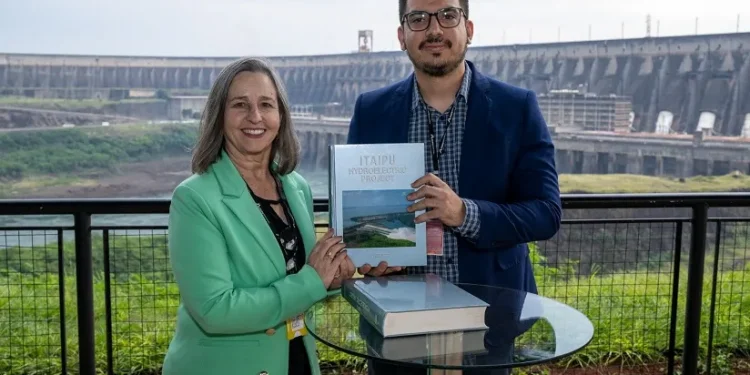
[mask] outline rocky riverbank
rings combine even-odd
[[[78,175],[73,177],[38,176],[18,182],[0,182],[0,199],[57,198],[149,198],[160,197],[169,198],[177,185],[191,175],[190,168],[190,156],[165,158],[151,161],[121,164],[114,173]],[[325,196],[328,182],[326,171],[299,171],[307,180],[316,196]]]
[[[55,183],[53,178],[42,180],[29,180],[12,183],[6,183],[4,187],[4,198],[119,198],[146,197],[169,197],[174,188],[183,180],[190,176],[190,158],[169,158],[152,161],[122,164],[114,174],[107,174],[78,176],[72,181],[68,179],[58,179],[59,183]],[[49,181],[44,183],[38,181]]]

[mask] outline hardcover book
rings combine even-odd
[[[395,144],[335,145],[330,145],[329,188],[329,219],[336,236],[342,236],[349,256],[357,268],[367,263],[374,267],[384,260],[390,266],[425,266],[427,261],[426,244],[426,223],[415,224],[415,218],[425,211],[408,212],[406,208],[415,202],[407,200],[408,195],[416,190],[410,185],[425,174],[424,159],[424,145],[420,143]]]
[[[489,304],[477,297],[444,279],[434,274],[422,274],[418,275],[397,275],[349,279],[342,284],[341,294],[360,314],[367,321],[384,337],[393,337],[444,332],[486,330],[485,313]]]
[[[459,364],[465,355],[487,353],[484,340],[487,330],[442,332],[430,334],[392,337],[384,337],[368,323],[360,325],[359,331],[368,349],[368,354],[391,360],[412,361],[423,361],[427,359],[433,363],[456,356]]]

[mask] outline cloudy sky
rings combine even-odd
[[[394,0],[133,0],[123,1],[101,0],[0,0],[0,53],[104,54],[109,55],[213,56],[262,55],[266,56],[347,53],[357,48],[357,30],[373,30],[375,51],[397,50],[398,2]],[[625,37],[643,37],[646,32],[646,18],[649,13],[652,19],[652,35],[661,35],[694,34],[697,16],[699,33],[724,33],[737,31],[737,16],[740,15],[740,31],[750,32],[750,0],[628,0],[624,1],[564,0],[471,0],[470,17],[475,21],[475,37],[473,45],[493,45],[507,43],[549,42],[588,39],[590,26],[593,39],[621,38],[623,22]]]

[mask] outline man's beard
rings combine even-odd
[[[435,77],[442,77],[452,72],[460,66],[464,59],[466,54],[468,45],[464,45],[459,55],[458,55],[453,59],[447,59],[441,63],[423,62],[418,61],[408,50],[406,51],[409,58],[412,62],[416,70],[421,71],[428,75]],[[450,53],[450,49],[452,46],[452,42],[438,38],[428,38],[420,44],[419,49],[421,50],[424,45],[428,43],[433,43],[444,42],[447,48],[443,53]]]

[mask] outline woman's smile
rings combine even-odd
[[[267,129],[263,128],[244,128],[246,129],[242,129],[243,134],[247,137],[251,139],[257,139],[262,138],[265,134]]]

